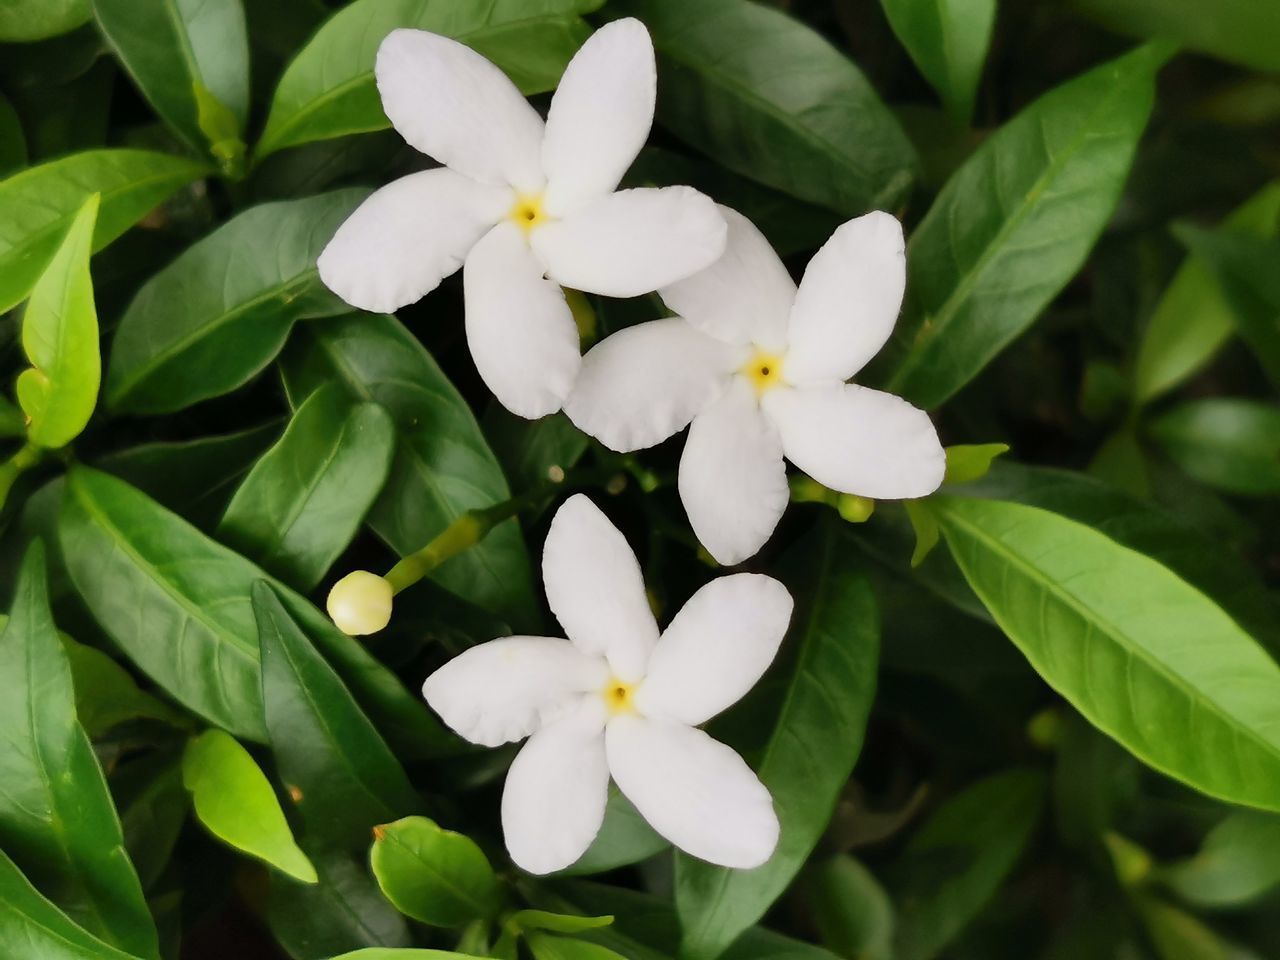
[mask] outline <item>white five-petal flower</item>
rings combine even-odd
[[[677,316],[640,324],[611,335],[588,352],[564,410],[578,427],[620,453],[652,446],[691,424],[679,469],[678,488],[693,529],[706,549],[721,563],[733,564],[752,556],[767,541],[786,508],[789,496],[784,457],[821,483],[838,491],[878,499],[916,498],[932,493],[942,481],[946,457],[928,415],[896,396],[845,382],[877,353],[889,337],[901,306],[905,285],[904,240],[898,220],[878,211],[844,223],[812,258],[798,288],[767,241],[744,216],[721,207],[730,229],[725,254],[708,269],[658,291]]]
[[[497,66],[459,42],[421,30],[397,29],[379,47],[375,71],[384,111],[407,143],[445,166],[405,176],[372,194],[339,229],[318,260],[321,279],[351,306],[389,313],[424,296],[464,263],[465,331],[477,369],[499,401],[516,414],[533,419],[559,410],[581,365],[579,335],[560,286],[616,297],[637,296],[682,279],[713,262],[725,247],[725,223],[710,200],[689,187],[614,190],[648,137],[654,110],[656,70],[651,38],[639,20],[623,18],[597,30],[569,63],[544,121]]]
[[[506,845],[515,863],[531,873],[548,873],[578,861],[596,835],[604,816],[610,776],[656,831],[689,854],[723,866],[750,868],[767,861],[777,844],[779,825],[770,794],[738,754],[697,727],[743,697],[772,662],[790,620],[793,602],[782,583],[761,574],[737,574],[716,579],[696,592],[661,635],[649,607],[639,565],[621,534],[588,498],[576,494],[554,516],[544,547],[543,569],[548,601],[569,639],[521,636],[494,640],[468,650],[431,675],[424,685],[424,697],[450,727],[472,742],[492,746],[530,737],[510,767],[501,804]]]

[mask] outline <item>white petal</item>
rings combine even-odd
[[[527,192],[540,191],[544,184],[540,156],[544,122],[499,67],[465,45],[447,37],[420,30],[395,29],[380,43],[374,70],[384,112],[397,130],[412,147],[465,175],[487,183],[506,184]]]
[[[751,386],[742,378],[736,378],[729,390],[693,420],[680,462],[678,488],[691,525],[702,545],[723,565],[736,564],[755,554],[770,537],[790,501],[781,439],[772,421],[760,409]]]
[[[546,267],[548,276],[567,287],[614,297],[638,296],[679,280],[711,264],[723,252],[726,228],[723,218],[710,199],[689,187],[673,187],[628,189],[600,197],[560,220],[554,220],[532,231],[532,247]]]
[[[722,256],[707,268],[659,291],[664,302],[672,310],[709,334],[730,343],[752,343],[772,351],[785,348],[788,317],[796,294],[796,287],[784,265],[760,231],[743,215],[727,207],[718,206],[728,225],[726,248]]]
[[[644,24],[633,18],[624,18],[601,27],[581,47],[566,68],[550,106],[542,149],[543,165],[548,182],[545,206],[553,216],[565,215],[590,200],[614,190],[647,139],[653,120],[656,85],[656,67],[652,42]]]
[[[577,710],[535,733],[521,750],[509,769],[502,798],[501,813],[506,845],[513,861],[528,873],[543,874],[565,868],[579,859],[589,846],[602,825],[607,799],[609,778],[603,734],[604,706],[598,698],[585,699]]]
[[[791,595],[779,581],[761,574],[741,573],[715,579],[698,590],[677,614],[662,635],[651,657],[645,680],[635,693],[636,708],[647,716],[661,716],[696,727],[738,701],[754,686],[774,659],[789,624],[793,607]]]
[[[765,863],[777,845],[779,826],[769,792],[737,753],[700,730],[672,720],[626,715],[613,718],[605,729],[609,770],[623,793],[657,832],[688,854],[722,866],[749,869]]]
[[[502,222],[482,238],[468,255],[464,271],[465,327],[470,349],[480,375],[497,398],[509,411],[532,420],[558,411],[571,390],[581,363],[579,334],[561,288],[545,278],[517,225]]]
[[[844,380],[856,373],[879,351],[892,332],[902,304],[905,285],[905,253],[901,223],[889,214],[877,211],[852,220],[838,228],[808,264],[791,313],[785,375],[792,384],[827,379]]]
[[[941,484],[945,467],[945,454],[928,415],[899,397],[851,384],[829,383],[769,391],[764,398],[764,410],[773,418],[779,430],[787,459],[820,483],[839,491],[877,499],[907,499],[929,495]]]
[[[447,169],[435,169],[405,176],[376,191],[346,219],[320,255],[317,264],[322,281],[350,305],[369,311],[387,313],[418,300],[459,268],[470,249],[490,227],[502,217],[512,203],[511,189],[479,183]]]
[[[648,602],[640,566],[622,534],[584,494],[571,496],[554,515],[544,546],[543,573],[549,605],[569,637],[585,653],[606,657],[615,675],[626,682],[636,682],[643,676],[648,657],[658,637],[657,625]]]
[[[734,370],[747,360],[741,350],[703,335],[679,318],[666,318],[626,328],[606,338],[586,353],[574,389],[565,403],[565,412],[578,428],[618,452],[628,452],[657,444],[683,428],[726,387]]]
[[[608,680],[608,670],[602,659],[585,654],[567,640],[541,637],[515,636],[490,641],[470,648],[431,674],[424,683],[423,693],[428,703],[449,727],[469,741],[491,747],[524,738],[578,702],[584,692],[601,690]]]

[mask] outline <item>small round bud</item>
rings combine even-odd
[[[836,505],[838,512],[845,521],[852,523],[862,523],[869,519],[874,512],[876,501],[872,499],[850,494],[842,494],[838,497]]]
[[[351,636],[357,636],[375,633],[383,629],[389,622],[393,605],[393,591],[390,583],[384,578],[368,571],[357,570],[345,576],[334,585],[328,596],[326,610],[337,627],[344,633]]]

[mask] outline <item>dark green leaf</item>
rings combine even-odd
[[[0,845],[24,867],[35,885],[89,932],[129,952],[147,958],[158,956],[156,933],[137,877],[124,849],[120,824],[90,742],[76,719],[71,672],[50,612],[46,593],[43,548],[37,543],[27,551],[8,622],[0,636],[0,678],[4,682],[0,705],[0,784]]]
[[[1139,912],[1160,960],[1233,960],[1225,945],[1211,930],[1195,917],[1152,897],[1145,896],[1138,899]]]
[[[608,926],[613,922],[613,916],[591,917],[553,913],[534,909],[522,909],[503,919],[504,926],[517,931],[539,930],[567,934],[575,934]]]
[[[535,931],[527,936],[527,941],[535,960],[629,960],[626,957],[601,945],[587,941],[552,935]]]
[[[63,636],[62,640],[73,678],[78,719],[91,739],[101,736],[122,722],[138,719],[148,719],[176,725],[186,724],[187,720],[164,702],[140,689],[130,673],[106,653]]]
[[[588,448],[590,439],[573,425],[562,412],[530,422],[513,414],[494,402],[487,409],[481,422],[485,436],[515,490],[524,491],[550,480],[557,480],[574,467]]]
[[[847,213],[861,213],[872,207],[893,208],[904,197],[917,172],[917,158],[902,129],[858,68],[846,56],[813,30],[770,6],[742,0],[625,0],[609,4],[610,14],[638,16],[648,26],[660,56],[658,121],[725,167],[804,200]]]
[[[404,914],[423,923],[444,927],[461,927],[473,921],[492,918],[500,905],[502,893],[498,879],[483,852],[469,837],[443,829],[425,817],[410,817],[375,828],[375,840],[370,855],[372,871],[384,895]]]
[[[263,204],[236,216],[190,248],[144,285],[122,318],[113,341],[105,388],[106,403],[114,412],[157,413],[172,411],[233,390],[247,382],[276,356],[296,319],[331,315],[348,309],[319,279],[315,260],[338,226],[369,191],[351,188],[301,200]]]
[[[1161,37],[1173,39],[1191,48],[1236,63],[1266,71],[1280,71],[1280,52],[1273,40],[1280,32],[1280,7],[1255,0],[1220,0],[1210,5],[1191,0],[1074,0],[1076,7],[1110,28],[1137,37]]]
[[[365,948],[349,953],[345,953],[332,960],[478,960],[480,959],[460,953],[430,949],[378,948]]]
[[[145,757],[117,769],[113,775],[112,786],[118,800],[126,848],[136,868],[144,889],[150,892],[168,865],[188,813],[189,799],[182,783],[180,756],[159,755]]]
[[[66,33],[87,22],[92,17],[91,0],[6,0],[0,7],[0,42],[32,42]]]
[[[1193,401],[1172,409],[1149,425],[1150,433],[1162,446],[1167,455],[1187,473],[1204,483],[1230,493],[1252,496],[1280,495],[1280,407],[1252,400],[1219,397]]]
[[[592,844],[579,860],[560,874],[568,876],[581,876],[604,872],[641,861],[656,855],[669,847],[669,843],[654,831],[621,792],[611,786],[603,824]]]
[[[823,943],[840,956],[857,960],[891,960],[894,930],[894,909],[889,897],[873,874],[853,857],[840,855],[824,863],[815,872],[806,888]]]
[[[8,99],[0,94],[0,178],[26,165],[27,160],[27,145],[20,119]]]
[[[908,251],[908,312],[894,337],[907,350],[889,382],[889,389],[928,409],[939,405],[980,372],[997,353],[1023,332],[1080,268],[1115,208],[1153,104],[1155,75],[1170,53],[1166,46],[1145,46],[1051,90],[998,130],[953,175],[910,240]]]
[[[1273,815],[1249,811],[1237,811],[1229,814],[1210,832],[1196,855],[1160,870],[1158,877],[1187,902],[1202,908],[1219,908],[1243,905],[1257,900],[1280,885],[1280,819]]]
[[[751,871],[729,870],[677,854],[676,901],[684,933],[680,955],[705,960],[715,958],[760,917],[793,880],[820,838],[859,754],[875,689],[879,640],[877,610],[869,588],[859,571],[857,554],[825,530],[816,541],[804,541],[791,556],[795,564],[788,579],[801,603],[790,633],[800,649],[781,712],[758,769],[761,780],[770,790],[782,825],[778,848],[766,865]]]
[[[989,44],[996,11],[996,0],[880,0],[894,32],[922,73],[938,93],[950,117],[959,124],[968,123]]]

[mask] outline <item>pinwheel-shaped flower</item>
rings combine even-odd
[[[773,660],[792,613],[792,598],[777,580],[757,574],[736,574],[712,581],[690,599],[661,635],[649,607],[639,566],[622,535],[587,497],[577,494],[563,505],[554,518],[544,546],[543,571],[549,604],[570,640],[522,636],[494,640],[466,651],[430,676],[423,687],[427,701],[454,730],[472,742],[491,746],[530,737],[510,767],[501,804],[506,845],[515,863],[534,874],[568,867],[586,851],[603,821],[610,776],[654,829],[681,849],[713,863],[746,869],[766,862],[777,844],[779,825],[768,791],[735,752],[696,727],[743,697]]]
[[[720,563],[734,564],[754,554],[768,539],[789,502],[784,457],[830,489],[877,499],[916,498],[933,492],[944,478],[944,453],[928,415],[898,397],[845,382],[874,356],[889,337],[901,306],[905,284],[904,242],[899,222],[887,213],[874,212],[842,224],[811,260],[798,289],[765,238],[740,213],[721,207],[730,227],[725,255],[707,270],[658,291],[678,316],[640,324],[611,335],[588,352],[565,411],[579,428],[620,453],[652,446],[692,423],[680,464],[678,488],[693,528],[703,545]]]
[[[380,45],[375,72],[383,107],[392,124],[411,146],[443,163],[445,167],[407,175],[372,194],[339,229],[318,260],[321,279],[351,306],[387,313],[421,298],[464,263],[465,331],[477,369],[498,400],[517,415],[534,418],[558,411],[581,365],[579,335],[560,286],[616,297],[636,296],[686,277],[714,261],[724,248],[725,224],[709,199],[688,187],[614,190],[647,138],[653,118],[656,74],[652,43],[641,22],[625,18],[599,29],[569,63],[544,121],[497,66],[459,42],[425,31],[395,29]]]

